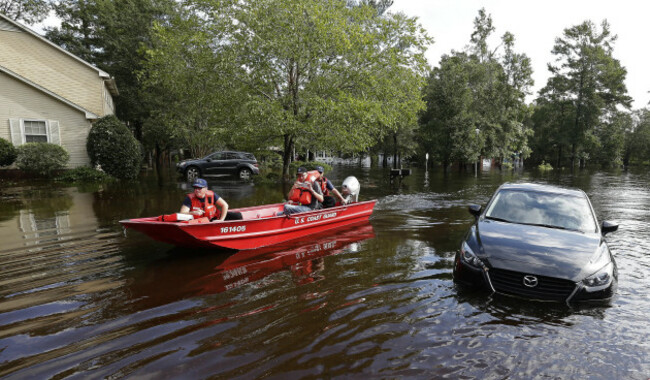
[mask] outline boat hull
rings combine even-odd
[[[357,203],[285,216],[275,216],[283,207],[283,203],[230,210],[242,212],[243,220],[204,223],[168,222],[157,221],[156,217],[123,220],[119,222],[126,228],[130,228],[145,234],[154,239],[177,246],[196,248],[202,247],[232,250],[242,250],[253,249],[276,244],[347,225],[367,220],[372,213],[376,200]]]

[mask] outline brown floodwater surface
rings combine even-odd
[[[145,174],[139,181],[77,186],[28,181],[15,183],[0,180],[0,377],[10,379],[143,377],[160,379],[259,378],[544,378],[648,379],[650,375],[650,330],[647,315],[650,307],[650,178],[648,171],[502,172],[494,170],[481,173],[415,169],[409,177],[390,183],[387,169],[336,165],[329,177],[338,187],[347,175],[356,175],[361,184],[361,200],[378,199],[370,221],[271,247],[228,254],[207,250],[190,250],[159,243],[131,230],[125,234],[118,221],[122,219],[165,214],[177,211],[189,186],[172,174]],[[472,220],[466,206],[475,203],[484,205],[497,187],[507,181],[550,183],[579,188],[587,192],[600,219],[618,222],[620,230],[607,236],[619,267],[618,293],[610,305],[568,305],[527,301],[459,288],[452,281],[452,259]],[[227,179],[209,179],[209,188],[226,199],[231,208],[281,202],[286,191],[281,185],[259,185]]]

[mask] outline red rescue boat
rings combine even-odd
[[[123,220],[119,222],[126,228],[131,228],[147,235],[156,240],[182,247],[193,247],[219,248],[230,250],[248,250],[276,244],[286,241],[300,238],[331,229],[367,220],[372,213],[376,200],[371,200],[285,216],[277,216],[277,213],[283,210],[283,203],[229,210],[241,212],[243,220],[196,223],[198,221],[180,222],[168,222],[158,221],[156,217],[151,217]]]

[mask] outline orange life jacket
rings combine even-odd
[[[310,191],[306,189],[299,187],[291,190],[290,196],[290,200],[293,202],[298,203],[305,205],[310,205],[312,201],[312,195]],[[311,184],[307,185],[311,186]]]
[[[320,180],[316,180],[320,182],[321,189],[324,197],[329,195],[329,191],[327,188],[327,178],[323,176]]]
[[[188,194],[189,199],[191,200],[191,210],[189,211],[203,210],[204,212],[203,216],[210,218],[208,219],[219,218],[220,216],[220,212],[217,208],[215,204],[215,195],[213,191],[208,190],[205,195],[204,202],[201,202],[197,196],[193,193]]]
[[[303,205],[309,205],[312,203],[312,199],[313,195],[310,191],[300,187],[291,190],[289,198],[292,202],[299,203]],[[310,187],[319,175],[318,171],[315,170],[307,172],[307,180],[303,183]]]

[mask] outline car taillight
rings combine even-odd
[[[259,167],[260,166],[256,163],[252,165],[255,167]]]

